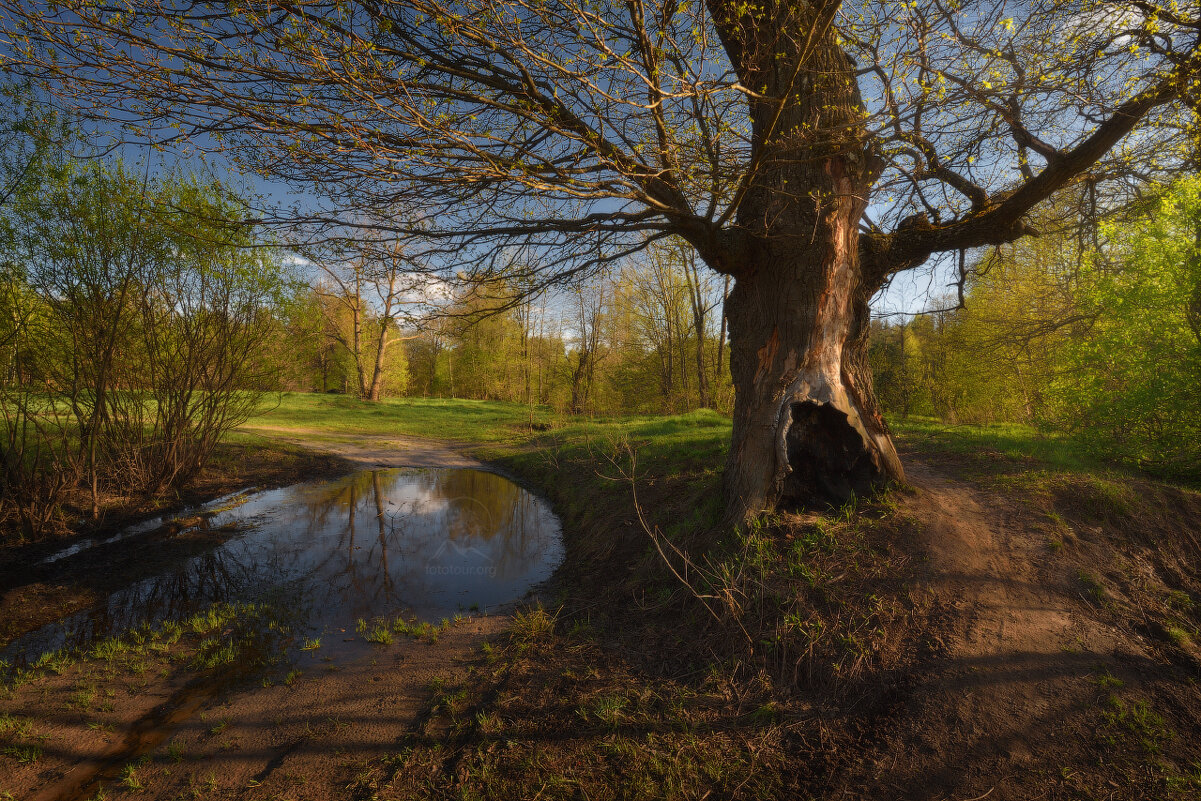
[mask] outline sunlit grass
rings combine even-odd
[[[258,413],[247,422],[247,427],[266,426],[309,429],[336,435],[353,434],[386,435],[390,434],[423,436],[477,442],[496,442],[515,441],[528,436],[532,426],[550,426],[555,415],[546,407],[529,407],[521,404],[453,399],[400,398],[371,402],[344,395],[289,392],[265,396]]]
[[[895,416],[888,419],[890,427],[902,443],[909,443],[920,448],[972,456],[987,454],[999,455],[1014,460],[1035,460],[1047,466],[1075,472],[1089,472],[1108,467],[1105,463],[1090,455],[1082,444],[1065,434],[1019,423],[997,423],[974,425],[946,423],[935,418],[912,416],[905,418]]]
[[[245,424],[251,430],[232,434],[231,441],[254,441],[254,426],[304,429],[320,436],[373,435],[408,435],[491,445],[529,444],[555,448],[590,448],[598,451],[621,440],[631,443],[660,471],[706,462],[719,472],[727,454],[731,423],[725,416],[707,409],[671,416],[653,415],[575,416],[558,414],[548,407],[495,401],[431,398],[397,398],[374,403],[342,395],[294,392],[268,395],[260,411]],[[1020,460],[1035,460],[1047,466],[1081,473],[1107,467],[1068,435],[1020,423],[953,425],[934,418],[890,416],[889,423],[900,441],[927,449],[975,456],[983,452]]]

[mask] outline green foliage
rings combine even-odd
[[[1110,247],[1089,261],[1082,272],[1078,300],[1081,313],[1094,320],[1087,336],[1071,340],[1063,350],[1063,370],[1053,386],[1057,418],[1072,427],[1095,452],[1169,473],[1194,473],[1201,468],[1201,305],[1201,178],[1183,180],[1162,198],[1148,218],[1106,225],[1101,230]]]
[[[965,307],[926,315],[898,324],[876,324],[871,355],[878,397],[901,429],[947,440],[962,450],[981,446],[979,431],[943,430],[928,420],[909,420],[915,414],[946,422],[991,424],[993,449],[1015,456],[1006,441],[1035,445],[1039,455],[1055,463],[1097,461],[1125,462],[1154,472],[1182,477],[1201,474],[1201,291],[1201,179],[1189,178],[1161,191],[1158,201],[1130,210],[1125,218],[1099,225],[1096,243],[1082,249],[1080,236],[1054,235],[1001,248],[976,265],[968,280]],[[1032,427],[1032,433],[1005,434],[1000,429],[1016,423]],[[1073,210],[1048,209],[1047,226]]]
[[[261,347],[289,293],[270,253],[245,225],[242,201],[219,184],[188,175],[138,176],[119,162],[74,162],[52,148],[36,174],[27,171],[3,211],[6,235],[0,238],[0,493],[0,518],[30,536],[54,527],[65,503],[98,520],[108,496],[155,495],[184,486],[203,468],[222,436],[256,408],[261,390],[274,383],[275,362]]]

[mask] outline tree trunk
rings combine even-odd
[[[831,35],[790,57],[774,30],[758,29],[764,41],[736,43],[745,83],[765,88],[764,99],[751,103],[753,146],[760,163],[737,217],[744,234],[730,270],[737,279],[726,303],[731,349],[731,373],[736,392],[732,444],[724,479],[728,518],[736,522],[767,509],[841,503],[903,473],[872,392],[867,353],[871,299],[883,276],[866,275],[860,263],[859,226],[875,171],[875,159],[864,144],[863,109],[851,64]],[[792,22],[764,20],[778,30],[809,30]],[[781,6],[783,15],[804,14],[806,6]]]
[[[382,389],[384,369],[387,349],[391,343],[388,338],[387,326],[389,320],[385,320],[381,325],[370,387],[366,398],[372,402],[379,402],[382,398]]]
[[[869,292],[861,285],[854,250],[845,247],[854,237],[849,216],[806,252],[765,253],[760,259],[771,268],[738,279],[728,301],[732,376],[736,390],[732,444],[725,479],[730,512],[739,518],[768,508],[839,503],[868,492],[883,479],[903,477],[902,469],[876,405],[866,361]],[[822,270],[811,270],[815,249],[820,249]]]
[[[362,355],[361,304],[357,299],[353,312],[353,357],[355,365],[358,385],[358,398],[366,399],[369,393],[365,367]]]
[[[720,312],[721,317],[719,335],[717,343],[716,366],[714,375],[718,377],[718,382],[723,374],[723,364],[726,341],[727,326],[726,305],[730,289],[730,275],[725,275],[724,282],[721,307]]]
[[[572,376],[572,384],[570,410],[572,414],[581,414],[587,398],[582,386],[585,372],[589,364],[591,354],[587,350],[579,352],[578,362]]]

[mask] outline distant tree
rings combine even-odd
[[[567,323],[573,331],[572,346],[567,355],[571,389],[570,411],[574,414],[582,413],[589,405],[595,381],[597,365],[604,357],[602,330],[605,320],[607,285],[602,279],[576,283],[569,289],[569,310],[566,316]]]
[[[427,397],[436,394],[440,391],[438,380],[438,369],[439,359],[446,346],[446,339],[439,321],[421,326],[420,335],[409,339],[405,342],[406,354],[410,372],[410,386],[413,392]]]
[[[305,280],[281,310],[273,332],[268,353],[278,366],[280,378],[278,389],[292,391],[316,390],[324,392],[345,386],[345,376],[354,368],[347,364],[348,356],[342,346],[328,335],[326,315],[322,307],[322,299]]]
[[[415,309],[424,298],[423,293],[429,281],[414,270],[397,242],[386,248],[367,248],[348,258],[321,258],[315,262],[325,278],[314,286],[314,291],[321,299],[319,306],[326,319],[326,335],[343,347],[354,365],[357,395],[364,400],[379,401],[389,383],[397,390],[407,385],[407,377],[402,377],[404,351],[391,346],[418,334],[405,332],[412,322]]]
[[[680,264],[667,249],[653,251],[645,263],[628,269],[625,275],[631,291],[628,301],[632,307],[639,344],[653,352],[658,362],[658,383],[664,411],[676,411],[685,404],[688,390],[687,341],[690,293],[688,283]]]
[[[490,2],[307,0],[295,3],[152,2],[122,5],[5,0],[8,66],[49,80],[57,94],[101,115],[121,117],[161,142],[181,139],[228,153],[241,165],[314,189],[351,220],[363,210],[386,213],[400,198],[424,211],[422,225],[384,224],[392,236],[422,238],[443,267],[478,281],[525,279],[535,288],[563,280],[671,234],[687,240],[710,268],[735,279],[726,304],[736,401],[725,488],[732,520],[784,503],[840,499],[903,472],[872,394],[868,367],[869,299],[893,275],[945,253],[1011,241],[1033,232],[1026,215],[1059,191],[1080,183],[1139,182],[1179,167],[1191,113],[1181,100],[1198,94],[1201,22],[1196,5],[1140,0],[966,0],[959,2],[637,2],[598,6],[513,0]],[[514,245],[546,254],[519,277],[498,270]]]

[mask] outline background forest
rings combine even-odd
[[[922,414],[953,423],[1023,422],[1072,436],[1098,456],[1128,462],[1158,474],[1196,477],[1201,467],[1201,180],[1192,176],[1093,226],[1066,228],[1061,232],[992,250],[967,272],[961,304],[955,295],[935,300],[929,313],[874,323],[871,355],[877,394],[892,419]],[[1053,220],[1055,208],[1044,211]]]

